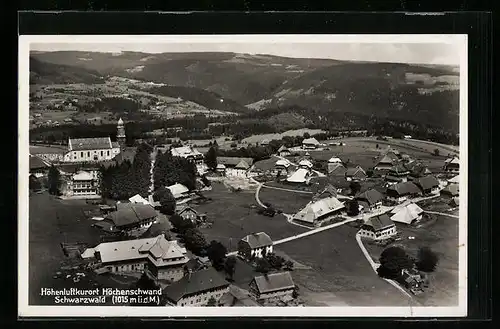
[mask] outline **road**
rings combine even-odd
[[[430,211],[423,211],[426,213],[439,215],[451,217],[458,219],[459,219],[459,216],[457,215],[450,214],[446,213]]]
[[[371,256],[369,254],[364,245],[358,232],[355,237],[358,245],[367,260],[375,273],[378,277],[378,273],[377,270],[380,265],[379,263],[375,262]],[[413,297],[404,289],[397,283],[393,280],[383,278],[383,280],[384,280],[393,286],[406,296],[413,300]]]

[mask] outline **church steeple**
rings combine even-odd
[[[124,123],[121,117],[119,120],[117,126],[117,141],[120,146],[121,149],[123,150],[125,146],[126,141],[126,137]]]

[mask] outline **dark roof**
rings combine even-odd
[[[98,137],[96,138],[89,138],[69,139],[69,144],[72,151],[88,150],[101,149],[108,149],[112,148],[112,144],[109,137]]]
[[[395,159],[394,159],[388,155],[387,154],[385,155],[379,160],[378,164],[383,164],[381,163],[388,164],[393,164],[395,161]]]
[[[252,249],[272,245],[273,243],[271,239],[267,234],[263,232],[258,232],[260,233],[251,234],[244,237],[241,241],[243,241],[247,242]]]
[[[409,173],[409,171],[404,165],[400,164],[396,164],[390,169],[390,173],[397,175],[400,175]]]
[[[366,225],[372,226],[375,231],[378,231],[395,225],[394,223],[387,214],[383,214],[369,218],[367,222],[366,221]]]
[[[453,196],[455,196],[459,195],[459,184],[455,183],[451,183],[442,190],[441,193]]]
[[[177,302],[182,298],[187,296],[194,295],[213,289],[221,288],[229,286],[229,283],[212,267],[188,274],[178,281],[164,289],[163,294],[171,301]]]
[[[29,170],[46,168],[51,167],[46,163],[40,158],[36,156],[30,156],[29,159]]]
[[[384,199],[384,195],[375,189],[371,189],[359,194],[356,198],[358,200],[364,200],[370,205],[372,205]]]
[[[434,188],[439,186],[439,183],[437,179],[433,176],[426,176],[418,179],[416,183],[418,185],[424,190],[426,190]]]
[[[340,163],[332,163],[334,164],[329,164],[328,167],[329,174],[336,175],[345,175],[345,174],[347,170],[344,165],[343,165]]]
[[[366,177],[366,172],[360,167],[359,166],[355,167],[347,168],[345,175],[349,177]]]
[[[254,277],[253,281],[254,280],[259,293],[267,293],[280,290],[294,288],[295,286],[291,274],[288,272],[281,272],[279,273],[275,273]]]
[[[278,152],[281,152],[288,151],[288,148],[284,145],[282,145],[278,150]]]
[[[197,214],[197,211],[191,207],[184,205],[179,205],[177,209],[177,213],[180,215],[185,212],[188,211],[195,212],[193,213]]]
[[[426,175],[431,174],[431,172],[426,166],[419,162],[415,161],[412,162],[405,165],[410,171],[410,175],[414,177],[421,177]]]
[[[248,164],[250,167],[253,163],[253,159],[252,158],[232,157],[218,157],[217,159],[217,163],[220,164],[222,164],[226,166],[237,166],[242,160]]]
[[[117,227],[131,224],[147,219],[157,216],[157,214],[153,207],[149,205],[127,203],[122,206],[116,211],[109,214],[106,218],[112,220]]]
[[[414,183],[410,182],[401,182],[388,187],[387,189],[388,193],[389,191],[393,191],[397,194],[402,196],[405,195],[416,194],[420,194],[420,190]]]

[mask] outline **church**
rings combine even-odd
[[[70,138],[68,142],[68,152],[65,153],[63,162],[68,163],[92,163],[111,160],[117,155],[118,155],[125,146],[126,137],[124,123],[120,117],[117,127],[117,142],[112,142],[110,137],[82,138]]]

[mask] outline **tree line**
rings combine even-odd
[[[155,190],[163,186],[169,186],[178,183],[184,185],[190,190],[196,189],[196,180],[197,170],[195,164],[189,160],[181,157],[172,156],[170,152],[168,151],[164,153],[158,151],[153,169],[154,185]]]
[[[147,198],[150,184],[150,174],[151,162],[150,155],[152,151],[152,147],[146,144],[142,144],[138,146],[132,163],[126,160],[118,164],[107,167],[100,166],[101,193],[103,197],[118,200],[122,200],[127,199],[137,194],[141,195],[142,197]]]

